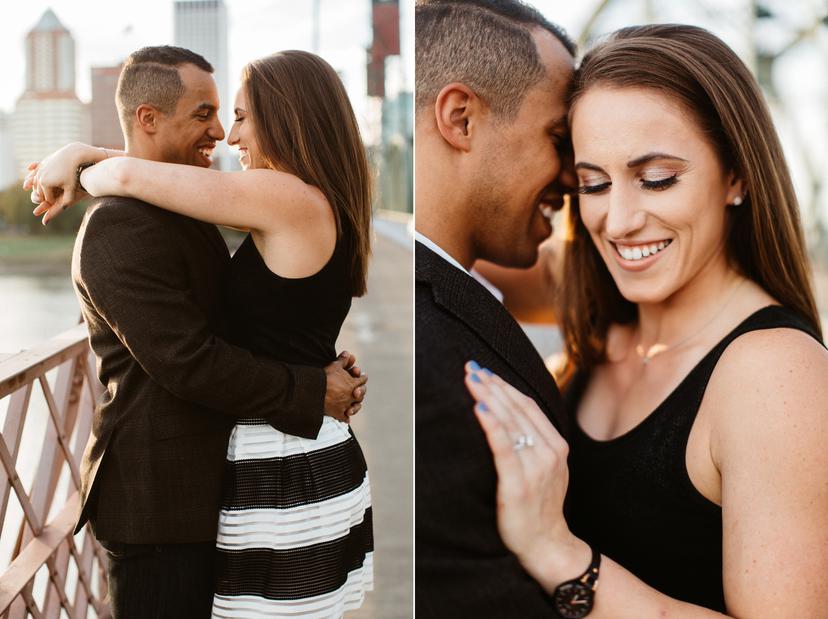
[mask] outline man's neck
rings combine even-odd
[[[158,152],[150,145],[143,145],[143,144],[127,142],[125,149],[125,156],[154,161],[164,161]]]
[[[417,187],[416,212],[416,230],[426,237],[460,264],[468,271],[475,261],[467,212],[464,187],[458,183],[458,175],[446,157],[443,147],[434,146],[435,142],[441,142],[431,132],[419,126],[415,138],[418,143],[418,155],[415,162],[415,183]]]
[[[458,230],[447,221],[436,222],[424,214],[421,218],[419,210],[416,222],[416,230],[435,244],[462,265],[465,270],[470,270],[475,261],[474,253],[471,248],[471,241],[468,237],[468,232],[464,230]]]

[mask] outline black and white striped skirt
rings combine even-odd
[[[317,439],[311,440],[281,433],[262,420],[245,420],[234,427],[228,448],[225,494],[220,514],[217,543],[219,558],[218,580],[213,606],[213,618],[255,619],[269,617],[328,619],[341,617],[346,610],[356,609],[361,605],[365,592],[373,588],[373,539],[370,488],[366,464],[360,448],[348,425],[326,416]]]

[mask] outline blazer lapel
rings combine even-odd
[[[416,245],[416,280],[430,284],[435,302],[463,322],[483,340],[489,344],[516,373],[524,378],[537,398],[556,419],[559,424],[564,424],[563,408],[557,387],[541,358],[521,327],[497,299],[476,280],[449,263],[419,242]]]

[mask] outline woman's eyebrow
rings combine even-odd
[[[688,161],[680,157],[660,152],[652,152],[636,158],[627,162],[627,168],[633,168],[638,167],[655,159],[667,159],[687,163]]]
[[[605,174],[605,170],[598,165],[587,162],[577,162],[575,165],[575,170],[584,169],[600,172]]]

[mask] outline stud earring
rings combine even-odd
[[[735,206],[739,206],[742,204],[743,200],[741,196],[736,196],[733,200],[732,204]]]

